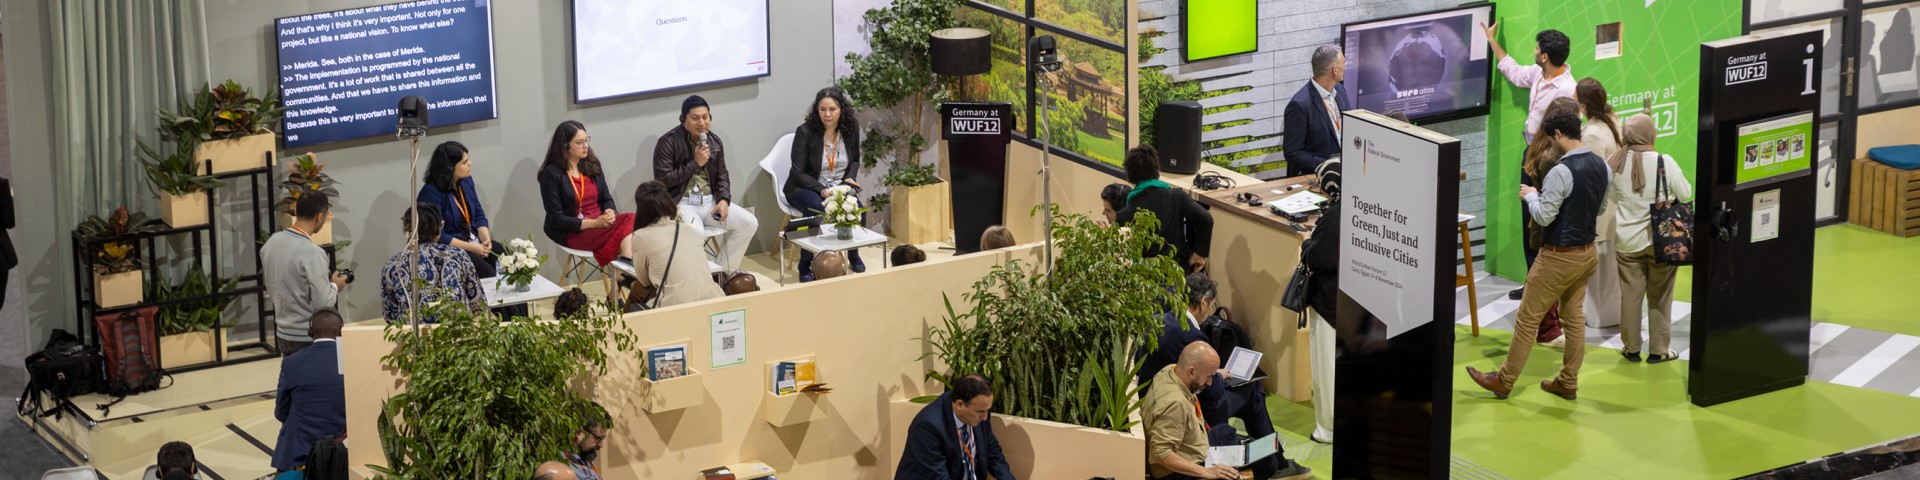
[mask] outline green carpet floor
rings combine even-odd
[[[1557,371],[1561,357],[1556,350],[1537,348],[1510,399],[1497,401],[1470,381],[1459,367],[1493,368],[1504,357],[1511,333],[1487,329],[1476,339],[1462,326],[1455,347],[1453,455],[1510,478],[1732,478],[1920,433],[1920,398],[1817,382],[1796,388],[1708,408],[1695,407],[1686,400],[1686,361],[1654,365],[1625,362],[1616,350],[1589,347],[1581,373],[1581,399],[1572,403],[1539,391],[1537,383]],[[1276,426],[1289,436],[1288,452],[1329,479],[1330,448],[1303,441],[1313,428],[1311,405],[1275,399],[1269,404]]]
[[[1812,316],[1815,321],[1910,335],[1920,336],[1920,237],[1903,238],[1851,224],[1843,224],[1816,229],[1814,291]],[[1692,268],[1684,267],[1679,271],[1675,294],[1675,300],[1691,302]]]

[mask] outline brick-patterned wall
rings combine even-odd
[[[1153,40],[1156,47],[1166,49],[1144,62],[1143,66],[1161,66],[1173,81],[1198,81],[1202,91],[1218,95],[1199,100],[1205,109],[1235,108],[1205,115],[1202,124],[1216,126],[1244,120],[1248,123],[1203,132],[1202,140],[1209,146],[1202,154],[1216,159],[1242,152],[1266,149],[1274,151],[1233,161],[1234,165],[1252,168],[1261,179],[1284,175],[1284,169],[1273,169],[1285,160],[1279,152],[1282,116],[1287,100],[1310,78],[1309,55],[1315,46],[1337,42],[1341,24],[1446,8],[1460,3],[1456,0],[1259,0],[1258,52],[1183,64],[1180,13],[1182,0],[1137,0],[1140,32],[1166,32]],[[1460,209],[1477,217],[1484,217],[1486,206],[1486,118],[1478,117],[1423,126],[1463,140],[1462,166],[1468,177],[1460,186]],[[1484,218],[1477,218],[1472,224],[1476,258],[1483,255]],[[1232,145],[1218,146],[1218,142],[1246,140]],[[1217,93],[1241,88],[1246,90],[1222,95]]]

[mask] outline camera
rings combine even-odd
[[[351,269],[340,269],[337,273],[346,276],[346,284],[352,284],[355,280],[355,272]]]
[[[1055,39],[1049,35],[1041,35],[1033,38],[1029,41],[1029,49],[1031,57],[1031,64],[1037,69],[1043,72],[1059,72],[1063,67],[1063,63],[1059,58]]]

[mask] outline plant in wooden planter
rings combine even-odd
[[[157,230],[161,227],[158,222],[141,213],[132,212],[123,206],[109,217],[89,216],[78,228],[80,234],[91,240],[90,264],[93,275],[93,297],[97,308],[110,308],[143,302],[142,274],[141,265],[135,242],[123,238],[129,235]]]
[[[159,340],[163,369],[208,363],[218,360],[224,352],[224,330],[232,326],[231,322],[224,324],[220,322],[223,311],[235,301],[237,297],[207,298],[170,305],[159,310],[157,322],[162,335]],[[155,301],[165,301],[205,297],[234,290],[238,283],[238,277],[231,277],[217,284],[197,263],[178,283],[164,281],[165,275],[153,285]]]
[[[191,100],[180,98],[178,113],[160,112],[162,128],[174,138],[198,138],[200,142],[195,157],[211,163],[213,174],[264,167],[270,163],[268,157],[276,147],[276,134],[271,128],[280,121],[284,108],[279,103],[277,90],[269,89],[265,95],[256,97],[250,89],[229,80],[221,84],[208,86],[198,91]]]
[[[338,192],[333,179],[324,172],[325,165],[317,162],[317,154],[310,152],[287,161],[288,168],[286,178],[279,184],[287,193],[275,205],[282,212],[282,224],[292,225],[295,214],[295,204],[302,195],[313,194],[323,194],[332,199],[338,199]],[[331,222],[325,222],[317,232],[307,232],[315,243],[323,245],[332,243]]]
[[[910,161],[895,161],[882,182],[888,189],[889,224],[892,234],[904,243],[915,244],[944,241],[950,226],[951,218],[949,188],[937,175],[937,166]]]
[[[225,182],[199,172],[199,162],[194,158],[199,141],[181,138],[175,140],[175,152],[163,156],[142,141],[139,145],[142,156],[141,160],[151,186],[158,192],[161,198],[161,217],[166,224],[175,228],[203,225],[209,222],[208,191],[224,186]]]

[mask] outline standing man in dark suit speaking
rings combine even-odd
[[[1289,101],[1283,112],[1283,153],[1287,163],[1287,177],[1295,177],[1313,173],[1320,163],[1341,153],[1341,112],[1350,109],[1347,92],[1343,85],[1346,60],[1343,53],[1335,45],[1321,45],[1312,52],[1310,59],[1313,77]]]
[[[943,394],[917,414],[912,422],[903,453],[896,471],[895,480],[1015,480],[986,419],[993,402],[993,394],[987,379],[979,375],[966,375],[955,381],[952,391]]]

